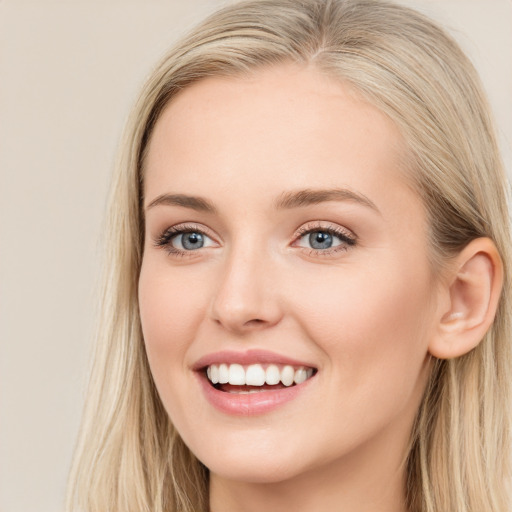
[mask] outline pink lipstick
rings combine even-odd
[[[312,364],[294,359],[271,352],[259,350],[251,350],[245,352],[225,351],[217,352],[203,357],[194,364],[192,368],[196,373],[203,391],[208,401],[216,408],[227,414],[242,415],[265,414],[296,398],[299,394],[308,389],[317,370]]]

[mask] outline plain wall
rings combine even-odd
[[[137,92],[147,74],[173,40],[225,1],[211,0],[0,0],[0,429],[0,512],[55,512],[61,510],[66,480],[78,427],[87,376],[94,319],[95,285],[99,273],[98,242],[109,176],[123,124]],[[403,0],[444,23],[468,52],[481,73],[497,119],[506,167],[512,173],[512,2],[508,0]]]

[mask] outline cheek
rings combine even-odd
[[[194,286],[194,280],[184,272],[171,274],[167,265],[149,259],[143,263],[139,280],[139,305],[142,329],[147,356],[154,382],[166,411],[176,426],[186,424],[185,413],[190,414],[194,417],[200,414],[199,403],[187,401],[187,394],[183,392],[190,384],[185,377],[191,372],[187,365],[187,352],[196,337],[205,313],[207,304],[204,287]]]
[[[330,269],[322,280],[314,279],[308,284],[308,303],[297,303],[297,320],[326,355],[326,370],[337,389],[351,389],[355,391],[351,396],[375,401],[373,397],[380,396],[384,401],[388,397],[405,398],[414,390],[426,359],[429,335],[432,324],[430,314],[431,285],[429,272],[417,269],[417,265],[387,264],[382,260],[382,267],[374,266],[370,271],[366,265],[363,271],[353,268]],[[319,282],[336,285],[318,286]],[[348,395],[339,395],[344,401]]]
[[[317,290],[308,294],[309,306],[303,306],[300,316],[303,328],[325,354],[325,363],[321,377],[328,391],[324,394],[320,413],[328,415],[326,422],[335,426],[331,439],[338,439],[336,432],[346,432],[351,434],[336,441],[332,444],[348,450],[389,426],[396,432],[400,431],[406,439],[420,402],[428,374],[426,341],[428,337],[426,328],[425,301],[426,288],[399,278],[399,274],[375,275],[359,275],[355,272],[343,280],[343,286],[328,293]],[[328,435],[323,422],[317,436]]]
[[[205,290],[207,283],[204,279],[185,271],[170,272],[168,266],[150,261],[143,263],[139,280],[139,304],[144,333],[148,333],[148,340],[172,342],[178,344],[187,340],[191,331],[204,313],[206,305],[206,295]]]
[[[167,381],[175,373],[171,369],[184,369],[185,363],[184,355],[195,337],[204,315],[206,306],[204,288],[191,285],[195,281],[179,276],[170,276],[168,269],[159,268],[158,264],[148,262],[143,264],[139,281],[139,305],[143,335],[147,353],[152,373],[158,388],[163,388],[163,381]]]

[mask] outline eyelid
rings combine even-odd
[[[334,233],[339,235],[346,239],[351,241],[355,244],[358,239],[356,235],[349,229],[334,223],[327,221],[311,221],[301,226],[296,232],[294,236],[295,239],[299,238],[309,233],[316,231],[325,231]]]
[[[171,242],[173,238],[186,233],[195,232],[199,233],[213,241],[216,244],[220,243],[216,239],[217,237],[210,232],[212,231],[200,224],[189,222],[184,222],[166,228],[158,235],[153,239],[154,245],[158,248],[165,248],[170,254],[187,257],[196,255],[196,254],[201,248],[194,250],[183,250],[172,246]],[[210,246],[203,248],[209,248]]]
[[[346,251],[357,243],[357,236],[350,230],[344,227],[329,221],[310,221],[299,228],[295,232],[291,246],[308,251],[310,255],[316,255],[327,256],[342,251]],[[153,239],[154,245],[158,248],[164,248],[173,256],[187,257],[198,256],[200,249],[207,249],[212,246],[198,248],[194,250],[185,250],[174,247],[171,243],[174,237],[187,233],[194,232],[200,233],[211,240],[216,244],[219,244],[215,235],[211,234],[211,230],[203,225],[192,222],[184,222],[166,228],[157,236]],[[296,245],[306,235],[316,231],[322,231],[327,232],[337,237],[341,240],[340,244],[324,249],[319,249],[305,247]]]
[[[313,221],[307,223],[299,228],[295,234],[292,246],[307,251],[309,255],[326,256],[332,255],[341,251],[346,251],[357,244],[358,238],[352,231],[338,224],[334,224],[328,221]],[[299,246],[298,243],[308,234],[323,231],[329,233],[335,236],[341,240],[340,244],[324,249],[317,249],[310,247]]]

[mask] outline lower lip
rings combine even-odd
[[[222,412],[230,415],[247,416],[263,414],[270,412],[297,398],[300,394],[308,388],[314,376],[300,384],[284,388],[247,394],[230,393],[218,390],[212,386],[204,374],[198,372],[197,374],[204,393],[209,403]]]

